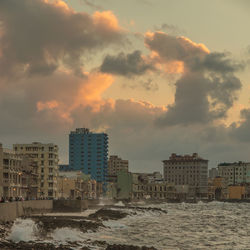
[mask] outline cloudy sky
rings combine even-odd
[[[68,133],[78,127],[87,127],[95,131],[104,131],[108,132],[110,154],[117,154],[130,161],[131,171],[162,171],[162,160],[167,159],[172,152],[183,154],[198,152],[201,156],[210,160],[209,167],[215,167],[219,162],[244,160],[250,162],[250,35],[248,31],[250,4],[249,0],[126,0],[56,0],[0,0],[0,140],[6,148],[15,143],[27,143],[35,141],[53,142],[59,145],[61,163],[68,163]]]

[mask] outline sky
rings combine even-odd
[[[162,171],[162,160],[168,159],[171,153],[188,154],[196,152],[202,157],[209,160],[209,167],[216,167],[219,162],[250,161],[250,71],[250,35],[248,31],[250,2],[247,0],[113,0],[0,0],[0,140],[6,148],[15,143],[28,143],[38,141],[45,143],[53,142],[59,146],[60,163],[68,163],[68,133],[78,127],[87,127],[96,132],[106,132],[109,136],[109,154],[116,154],[129,161],[131,171],[142,172]]]

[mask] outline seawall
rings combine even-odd
[[[53,201],[51,200],[32,200],[28,201],[11,202],[5,203],[0,203],[0,220],[1,222],[12,221],[19,217],[24,216],[28,216],[34,213],[40,213],[51,212],[53,209]]]
[[[81,212],[89,208],[91,209],[95,209],[99,208],[104,205],[113,205],[115,201],[111,200],[103,200],[96,199],[92,200],[39,200],[21,201],[4,203],[0,203],[0,222],[12,221],[19,217],[25,216],[29,216],[33,214],[37,214],[55,212],[53,213]]]

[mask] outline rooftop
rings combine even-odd
[[[194,153],[191,155],[185,154],[187,155],[178,155],[174,153],[173,152],[169,158],[169,160],[163,160],[163,162],[167,162],[180,161],[204,161],[208,162],[208,160],[202,158],[197,154],[199,153]]]

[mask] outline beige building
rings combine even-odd
[[[220,163],[218,166],[218,168],[219,176],[223,177],[225,180],[227,185],[233,185],[245,183],[250,183],[250,163],[248,162],[236,162],[234,163]]]
[[[199,157],[197,153],[192,154],[194,155],[180,155],[172,154],[168,160],[163,160],[164,166],[164,178],[166,182],[176,185],[189,185],[190,189],[194,189],[194,193],[198,196],[207,196],[208,178],[208,160],[203,159]]]
[[[52,143],[47,144],[43,144],[38,142],[34,142],[30,144],[14,144],[13,147],[16,153],[20,154],[25,155],[34,159],[37,164],[38,168],[39,184],[38,189],[39,197],[43,197],[56,198],[58,197],[57,183],[58,171],[58,146]]]
[[[109,182],[117,182],[117,176],[118,172],[124,171],[122,172],[128,172],[129,162],[128,160],[124,160],[120,158],[116,155],[112,155],[109,157],[108,164],[108,178]]]
[[[13,197],[11,198],[21,197],[31,199],[37,198],[38,186],[38,171],[37,173],[38,168],[36,163],[33,159],[23,155],[19,154],[12,150],[3,148],[1,143],[0,146],[0,162],[1,176],[0,180],[1,184],[1,196],[8,198]]]
[[[97,196],[97,183],[95,180],[91,180],[89,175],[85,175],[80,171],[61,171],[59,172],[58,185],[58,196],[59,198],[72,199],[80,198],[81,199],[95,199]]]

